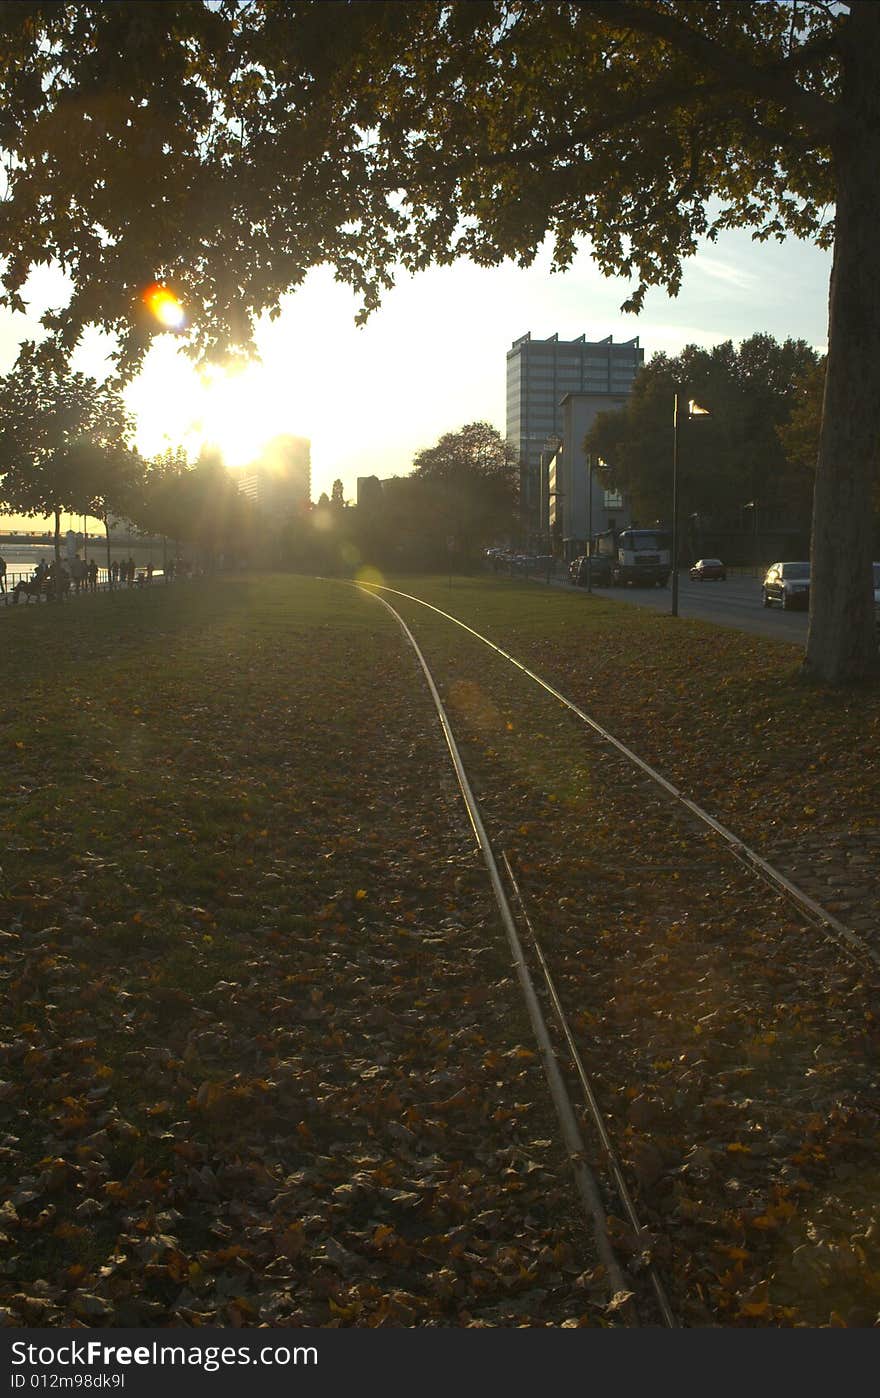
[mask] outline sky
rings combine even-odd
[[[803,339],[824,353],[831,254],[801,241],[755,243],[747,230],[733,230],[706,244],[685,266],[683,287],[675,300],[659,289],[649,290],[641,315],[623,315],[619,309],[632,287],[624,280],[603,278],[583,245],[568,272],[551,274],[549,250],[526,270],[509,262],[490,270],[466,262],[402,278],[362,329],[354,325],[358,299],[325,268],[314,269],[300,289],[283,300],[280,318],[259,323],[256,339],[261,359],[231,380],[216,374],[204,384],[172,335],[158,335],[126,398],[137,419],[137,445],[147,456],[181,443],[195,456],[202,441],[215,442],[232,468],[248,464],[266,439],[283,432],[310,438],[313,500],[341,478],[346,500],[355,500],[357,476],[407,474],[416,452],[470,422],[486,419],[504,433],[506,351],[526,331],[534,337],[639,339],[647,361],[658,351],[676,354],[688,343],[710,346],[728,338],[737,343],[756,332]],[[38,269],[25,288],[29,314],[0,314],[0,374],[12,367],[20,340],[39,333],[35,323],[43,309],[64,299],[64,278],[52,269]],[[97,332],[88,332],[76,354],[74,367],[101,379],[107,373],[109,341]],[[19,527],[11,517],[0,517],[0,527]]]

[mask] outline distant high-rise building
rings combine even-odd
[[[612,335],[599,342],[587,342],[584,334],[574,341],[560,341],[557,333],[546,340],[533,340],[529,332],[515,341],[507,354],[506,436],[520,463],[520,496],[523,525],[533,535],[543,534],[547,528],[541,505],[548,500],[548,484],[543,478],[548,460],[547,449],[564,431],[563,397],[572,393],[611,396],[626,395],[645,358],[637,337],[615,345]]]
[[[358,508],[362,507],[366,510],[378,510],[382,504],[382,480],[374,475],[362,477],[357,477],[357,488],[356,501]]]
[[[310,463],[310,442],[307,438],[281,434],[267,443],[258,460],[239,473],[237,478],[240,493],[252,501],[260,510],[278,517],[284,517],[305,512],[309,509],[311,486]]]

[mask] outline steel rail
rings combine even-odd
[[[506,851],[502,851],[502,858],[525,925],[530,935],[554,1011],[557,1023],[564,1038],[578,1077],[587,1107],[600,1140],[622,1206],[637,1237],[643,1241],[645,1230],[639,1218],[616,1152],[608,1132],[605,1120],[577,1047],[539,939],[534,929]],[[647,1270],[664,1322],[669,1328],[676,1328],[676,1322],[663,1286],[655,1267],[650,1260]]]
[[[364,593],[382,604],[397,621],[417,658],[436,709],[474,836],[486,866],[513,957],[513,964],[525,999],[528,1014],[537,1043],[579,1195],[592,1225],[598,1255],[606,1270],[613,1294],[624,1317],[631,1324],[639,1324],[631,1300],[631,1290],[614,1253],[607,1230],[607,1216],[596,1181],[586,1162],[585,1144],[555,1055],[547,1027],[525,959],[515,923],[486,830],[441,699],[426,661],[412,633],[403,618],[384,598],[363,588]]]
[[[867,960],[880,969],[880,955],[850,928],[841,922],[708,812],[687,796],[566,696],[507,651],[455,616],[411,594],[378,583],[364,582],[356,586],[388,592],[414,602],[449,620],[495,651],[550,694],[697,818],[712,829],[725,843],[730,853],[743,865],[798,906],[802,913],[827,936],[853,957]]]

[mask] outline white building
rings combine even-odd
[[[623,528],[631,522],[629,504],[621,495],[604,488],[595,469],[591,473],[583,445],[584,439],[599,413],[617,410],[626,405],[627,394],[576,392],[563,395],[560,405],[562,420],[561,444],[548,462],[548,528],[555,538],[562,541],[565,559],[569,560],[583,553],[588,538],[613,526]]]

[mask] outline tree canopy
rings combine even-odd
[[[484,421],[464,425],[458,432],[445,433],[434,446],[420,450],[414,457],[412,478],[418,488],[415,496],[426,532],[432,536],[435,546],[447,547],[467,560],[473,560],[484,545],[515,528],[518,487],[518,469],[515,456],[495,428]]]
[[[71,305],[52,325],[69,339],[92,320],[121,331],[124,354],[139,354],[147,332],[132,319],[140,291],[155,277],[174,285],[194,309],[193,332],[201,349],[247,343],[250,315],[269,309],[315,265],[327,259],[374,307],[398,265],[413,270],[465,254],[486,265],[510,256],[529,263],[549,233],[561,268],[572,262],[577,236],[587,237],[603,271],[635,276],[634,306],[650,284],[678,289],[682,263],[700,236],[732,225],[757,224],[763,237],[787,231],[831,241],[835,178],[830,146],[840,95],[841,53],[849,16],[823,3],[734,4],[705,0],[454,3],[325,3],[321,0],[132,3],[38,3],[4,7],[4,106],[0,142],[13,156],[0,225],[10,257],[2,279],[14,307],[30,265],[53,257],[70,271],[76,285]]]
[[[146,4],[36,3],[4,6],[0,142],[8,152],[6,193],[0,208],[7,304],[21,310],[21,290],[30,265],[51,258],[68,268],[75,287],[70,304],[46,322],[67,346],[90,321],[118,331],[122,366],[135,365],[148,333],[138,314],[140,289],[155,278],[174,287],[191,309],[193,349],[218,352],[249,345],[251,318],[301,282],[308,268],[326,262],[361,293],[367,314],[401,267],[413,271],[465,255],[483,266],[511,257],[527,265],[550,237],[557,267],[567,267],[584,237],[602,271],[632,277],[631,308],[638,309],[649,285],[678,290],[683,258],[727,226],[751,226],[760,239],[792,233],[835,245],[828,364],[816,486],[808,672],[833,683],[860,677],[876,666],[872,603],[870,495],[880,436],[880,288],[874,273],[880,152],[880,8],[870,0],[733,3],[727,0],[502,0],[328,4],[311,0]]]
[[[411,474],[377,480],[373,491],[365,491],[357,509],[344,506],[341,482],[334,482],[333,497],[320,496],[307,527],[298,526],[288,531],[286,555],[297,567],[311,560],[324,571],[350,571],[364,564],[418,571],[441,569],[453,563],[457,570],[467,570],[477,562],[485,545],[516,531],[518,471],[513,453],[494,427],[482,421],[443,434],[436,443],[415,453]]]
[[[735,348],[730,340],[707,350],[691,344],[678,356],[657,355],[638,374],[626,407],[599,415],[584,444],[606,464],[600,471],[608,486],[628,493],[638,521],[668,520],[672,490],[672,396],[681,383],[710,415],[692,428],[680,431],[680,488],[683,509],[719,523],[736,519],[745,504],[756,504],[763,511],[784,511],[789,523],[809,524],[818,437],[813,442],[812,460],[789,459],[780,434],[802,403],[804,379],[817,373],[818,356],[805,342],[788,340],[781,344],[768,335],[756,334]]]
[[[253,504],[240,493],[233,473],[225,467],[218,454],[206,450],[193,465],[182,448],[167,450],[148,463],[140,498],[134,505],[131,518],[141,531],[170,538],[179,546],[185,542],[197,550],[203,563],[214,567],[220,558],[239,558],[248,555],[253,547],[257,525]]]
[[[54,517],[56,556],[60,549],[60,519],[62,512],[91,513],[106,519],[108,507],[121,513],[139,469],[137,456],[128,443],[133,424],[116,387],[75,372],[55,356],[44,355],[31,343],[24,344],[15,367],[0,382],[0,510],[28,515]]]

